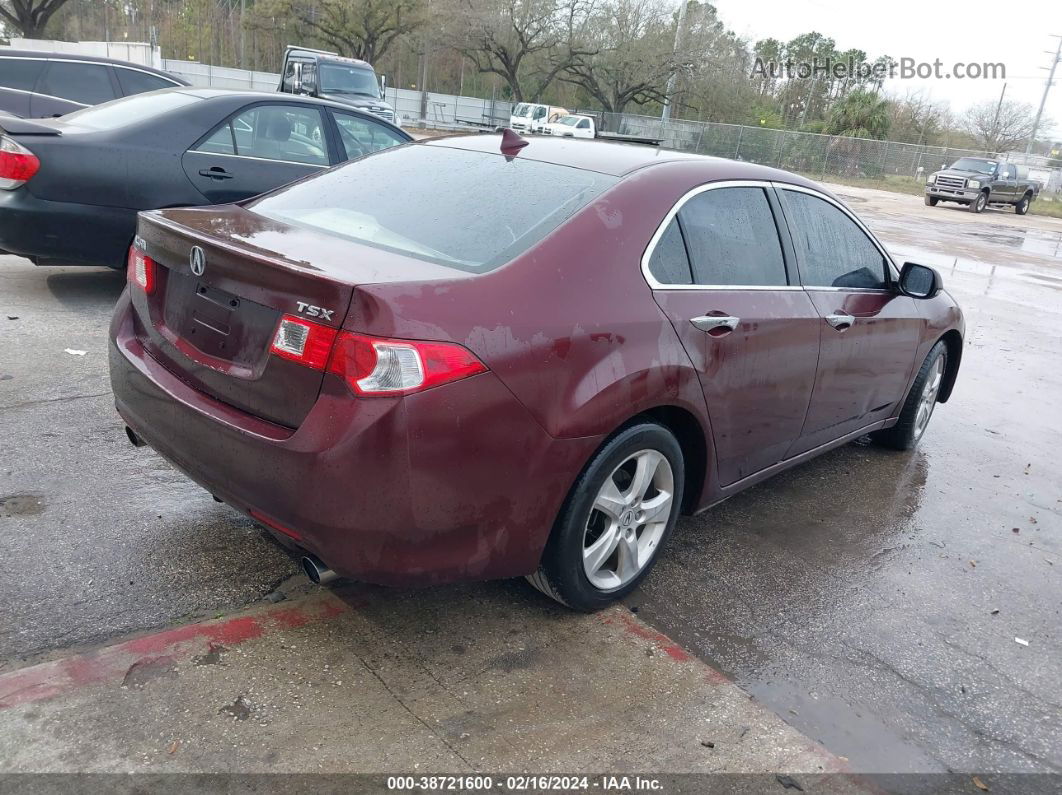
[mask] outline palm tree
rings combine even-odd
[[[850,137],[884,139],[888,134],[890,122],[888,101],[874,92],[863,90],[855,90],[848,94],[831,109],[824,131],[828,134]]]

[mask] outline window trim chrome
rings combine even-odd
[[[652,290],[705,290],[720,291],[783,290],[787,291],[800,290],[814,292],[861,292],[877,294],[895,292],[888,286],[881,288],[856,288],[825,286],[821,287],[805,285],[798,261],[795,268],[798,284],[776,285],[727,285],[667,284],[659,282],[649,270],[649,263],[657,245],[669,225],[689,200],[709,190],[730,187],[757,187],[765,189],[790,190],[805,193],[823,199],[838,209],[853,221],[879,251],[887,264],[892,283],[898,282],[899,272],[890,254],[867,227],[850,209],[834,198],[819,190],[791,183],[768,180],[722,180],[703,184],[692,189],[682,196],[668,212],[654,233],[641,259],[641,268],[643,276]]]
[[[316,163],[309,163],[298,161],[285,160],[247,155],[213,152],[190,148],[185,152],[191,154],[200,154],[215,157],[225,157],[279,163],[321,169],[329,168],[332,164],[327,162],[322,164]]]
[[[649,263],[659,241],[670,224],[686,203],[695,197],[710,190],[725,188],[753,187],[768,190],[775,184],[768,180],[721,180],[700,185],[685,193],[673,206],[666,215],[651,238],[641,260],[641,272],[652,290],[710,290],[717,291],[780,290],[791,291],[804,289],[798,284],[772,285],[713,285],[691,284],[667,284],[659,282],[649,269]],[[779,247],[784,259],[784,247],[779,239]],[[777,221],[772,214],[772,219],[777,227]]]

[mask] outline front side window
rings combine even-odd
[[[582,119],[578,124],[578,129],[590,129],[590,122],[586,119]]]
[[[524,252],[618,181],[616,177],[569,167],[486,152],[475,152],[438,145],[416,145],[389,148],[252,201],[247,208],[268,218],[475,273],[490,271]],[[461,197],[461,201],[440,201],[446,197]]]
[[[345,151],[345,159],[352,159],[400,144],[406,143],[406,139],[387,127],[357,115],[331,110],[336,122],[342,144]]]
[[[775,220],[764,190],[758,187],[726,187],[708,190],[696,195],[683,206],[678,215],[684,232],[695,283],[708,286],[785,286],[789,284]]]
[[[107,66],[96,64],[53,61],[48,64],[40,85],[37,90],[41,93],[87,105],[95,105],[114,99],[115,95]]]
[[[195,151],[228,154],[312,165],[329,165],[321,115],[318,110],[282,105],[263,105],[249,109],[222,124],[196,146]]]
[[[810,194],[791,190],[782,190],[804,286],[867,289],[883,289],[887,286],[885,257],[868,236],[848,215],[826,200]]]
[[[146,92],[175,87],[174,82],[153,74],[119,67],[116,71],[123,95],[127,96]]]

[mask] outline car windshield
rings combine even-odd
[[[519,103],[514,109],[512,113],[512,117],[525,117],[529,115],[530,109],[530,105],[527,103]]]
[[[323,62],[319,65],[319,89],[321,93],[365,95],[374,98],[379,99],[379,85],[375,73],[370,69],[339,64]]]
[[[990,175],[994,173],[997,165],[997,161],[992,161],[973,158],[961,158],[949,167],[954,170],[971,171],[987,175]]]
[[[118,99],[70,113],[61,117],[63,124],[94,130],[109,130],[140,122],[197,102],[200,98],[183,90],[177,89],[163,89]]]
[[[492,153],[474,152],[434,145],[408,145],[382,151],[252,201],[247,208],[273,220],[326,232],[344,238],[475,273],[490,271],[519,255],[615,183],[617,178],[595,172]],[[440,202],[438,196],[460,196],[462,201]]]

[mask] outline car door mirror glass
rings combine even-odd
[[[901,291],[912,298],[924,299],[934,297],[942,288],[942,280],[937,271],[929,267],[909,262],[904,264],[900,277],[899,284]]]

